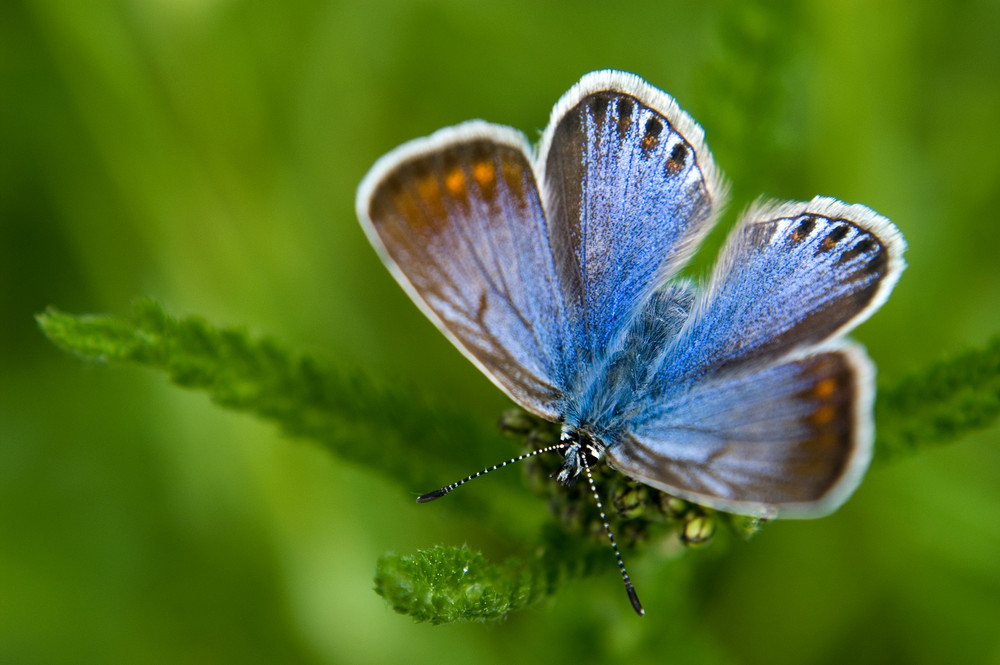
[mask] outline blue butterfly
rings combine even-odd
[[[861,346],[843,337],[884,303],[904,268],[904,240],[894,224],[868,208],[820,196],[808,202],[757,203],[733,228],[705,288],[675,277],[714,224],[726,200],[726,186],[704,141],[703,129],[667,95],[631,73],[600,71],[587,74],[556,104],[536,154],[520,131],[474,120],[407,143],[379,159],[358,187],[357,210],[361,223],[391,272],[419,307],[472,362],[521,407],[563,427],[561,482],[572,482],[596,457],[638,481],[701,505],[745,515],[814,517],[834,511],[853,493],[869,463],[873,444],[874,367]],[[619,562],[636,611],[642,612],[619,557]],[[435,499],[461,483],[420,498]]]

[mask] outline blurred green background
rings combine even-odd
[[[354,188],[375,158],[403,141],[473,117],[513,125],[536,140],[556,99],[586,71],[609,67],[631,70],[672,94],[704,126],[717,160],[733,184],[732,205],[695,266],[703,272],[737,213],[758,195],[807,200],[818,192],[865,203],[894,219],[909,241],[908,268],[889,304],[857,332],[888,382],[1000,332],[1000,2],[641,3],[432,0],[352,3],[155,0],[84,2],[44,0],[0,4],[0,663],[524,663],[537,662],[1000,663],[1000,427],[875,469],[845,508],[825,520],[775,523],[746,545],[720,543],[671,561],[651,551],[628,561],[648,616],[632,616],[609,554],[607,574],[574,583],[555,599],[497,625],[427,626],[396,614],[371,590],[375,558],[387,551],[410,552],[439,543],[489,548],[490,526],[456,518],[444,503],[416,507],[412,496],[431,487],[400,487],[332,458],[315,444],[283,440],[271,425],[222,410],[150,372],[83,365],[44,340],[32,317],[51,303],[67,311],[125,314],[133,296],[152,295],[177,314],[197,313],[218,324],[238,324],[386,380],[402,382],[489,422],[508,403],[417,311],[379,263],[354,219]],[[510,454],[463,441],[454,448],[473,465]],[[537,523],[546,507],[526,492],[515,508]],[[489,479],[464,490],[488,497]]]

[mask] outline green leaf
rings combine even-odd
[[[379,559],[375,578],[376,592],[386,598],[397,612],[408,614],[418,621],[426,621],[437,624],[459,621],[500,619],[513,609],[517,609],[517,593],[511,580],[481,554],[465,548],[440,546],[408,556],[385,555]]]
[[[411,616],[415,621],[439,624],[461,621],[487,621],[503,619],[510,613],[527,607],[554,594],[568,581],[591,574],[595,570],[610,570],[613,559],[606,545],[570,536],[552,525],[544,531],[541,544],[529,560],[511,557],[499,564],[492,563],[482,554],[464,547],[439,546],[410,555],[385,555],[378,560],[374,589],[387,600],[397,612]]]
[[[878,461],[891,460],[929,446],[951,443],[970,432],[990,426],[1000,417],[1000,335],[996,335],[983,349],[969,350],[915,372],[879,391],[876,407],[877,438],[875,456]]]
[[[338,457],[369,468],[419,492],[439,485],[442,479],[468,474],[468,466],[451,461],[456,441],[496,441],[496,450],[503,450],[503,439],[495,429],[460,412],[439,407],[405,386],[381,383],[360,372],[337,369],[309,355],[292,353],[271,339],[250,337],[243,329],[215,327],[198,317],[176,318],[167,315],[160,305],[148,299],[135,302],[132,315],[128,319],[102,315],[73,316],[51,308],[36,318],[45,334],[57,345],[88,361],[136,365],[164,371],[178,385],[206,392],[214,402],[231,409],[248,412],[278,424],[285,433],[319,441]],[[490,511],[472,496],[459,509]]]

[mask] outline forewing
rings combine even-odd
[[[730,512],[762,516],[814,517],[829,513],[842,504],[855,489],[870,461],[872,444],[873,367],[860,346],[848,345],[761,369],[716,375],[708,380],[690,381],[659,397],[634,423],[623,439],[606,449],[609,462],[627,475],[679,497]]]
[[[542,417],[556,419],[567,364],[572,361],[572,350],[562,349],[568,326],[552,257],[549,236],[524,137],[514,130],[474,121],[407,144],[380,159],[362,182],[358,195],[358,214],[369,236],[396,277],[419,306],[465,354],[517,403]]]
[[[902,236],[889,220],[860,205],[848,205],[829,198],[818,197],[810,202],[764,207],[747,215],[730,234],[710,283],[669,351],[659,381],[668,384],[740,364],[772,361],[794,351],[806,349],[843,334],[862,322],[884,302],[904,269]]]
[[[545,182],[542,189],[554,247],[558,249],[556,266],[567,301],[574,310],[574,342],[580,350],[595,356],[627,328],[655,289],[684,265],[713,223],[725,195],[701,129],[670,97],[631,74],[604,71],[588,74],[557,103],[541,145],[538,171]]]

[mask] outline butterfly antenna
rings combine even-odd
[[[572,444],[566,443],[560,443],[517,456],[501,463],[485,469],[462,479],[454,483],[429,493],[417,497],[417,503],[425,503],[439,498],[449,493],[469,481],[513,463],[541,454],[565,449]]]
[[[638,598],[626,569],[614,536],[607,519],[594,481],[592,476],[590,467],[586,459],[587,455],[584,451],[580,456],[583,466],[605,530],[611,543],[629,599],[636,613],[641,616],[645,614],[644,610]]]

